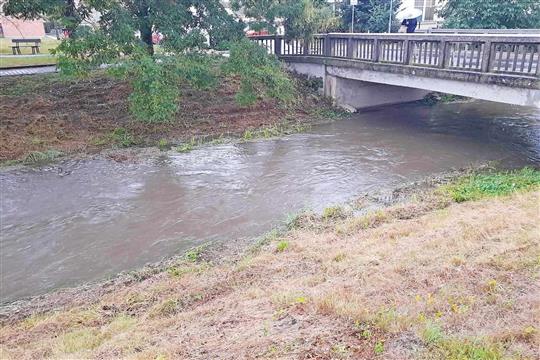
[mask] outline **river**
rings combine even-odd
[[[137,163],[120,163],[102,158],[90,160],[71,160],[38,169],[1,170],[0,226],[1,298],[2,303],[64,287],[105,278],[121,271],[133,269],[178,253],[190,247],[206,242],[251,237],[266,232],[290,214],[305,208],[319,210],[328,205],[344,202],[367,192],[379,191],[448,170],[496,160],[509,167],[540,164],[540,110],[494,103],[476,101],[429,106],[414,104],[394,106],[354,115],[349,119],[315,127],[308,132],[275,139],[203,147],[188,153],[166,152]]]

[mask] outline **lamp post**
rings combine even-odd
[[[388,29],[388,33],[392,32],[391,31],[392,22],[393,8],[393,0],[390,0],[389,18]]]
[[[354,31],[354,21],[355,7],[358,3],[358,0],[350,0],[351,10],[351,31],[349,32],[353,33]]]

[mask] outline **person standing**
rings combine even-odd
[[[414,33],[418,24],[418,22],[416,18],[411,18],[413,19],[404,19],[401,24],[401,25],[406,27],[406,33]]]

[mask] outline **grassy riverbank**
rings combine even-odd
[[[329,206],[321,215],[306,213],[290,219],[286,231],[272,231],[240,255],[218,262],[210,261],[203,249],[195,249],[160,272],[141,272],[129,282],[80,295],[74,294],[64,303],[53,296],[31,316],[5,318],[0,337],[2,358],[120,358],[143,359],[210,358],[293,358],[469,359],[538,359],[538,322],[540,231],[539,225],[540,171],[526,169],[512,173],[473,174],[437,188],[415,192],[407,201],[374,211],[358,212],[359,202],[354,207]]]
[[[222,75],[216,87],[205,90],[198,90],[184,85],[181,90],[182,99],[179,105],[180,109],[172,120],[159,123],[142,122],[134,119],[128,110],[128,98],[132,90],[127,82],[108,76],[101,71],[85,79],[65,79],[56,74],[0,78],[0,111],[2,118],[0,125],[0,161],[44,159],[54,158],[51,154],[93,153],[104,149],[137,146],[156,146],[164,147],[179,146],[181,151],[208,140],[229,137],[277,136],[282,133],[302,130],[314,123],[329,120],[337,114],[327,101],[320,97],[308,83],[300,79],[295,79],[295,85],[298,96],[297,101],[287,106],[279,104],[277,100],[270,98],[260,99],[252,106],[240,106],[235,97],[241,82],[236,77]]]

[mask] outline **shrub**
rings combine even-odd
[[[253,104],[258,98],[265,97],[274,98],[283,103],[290,103],[294,101],[295,97],[294,85],[277,58],[268,54],[266,49],[247,39],[244,39],[235,43],[230,46],[230,56],[227,62],[223,64],[222,69],[225,74],[239,76],[241,82],[240,89],[236,96],[236,100],[240,105],[245,106]]]

